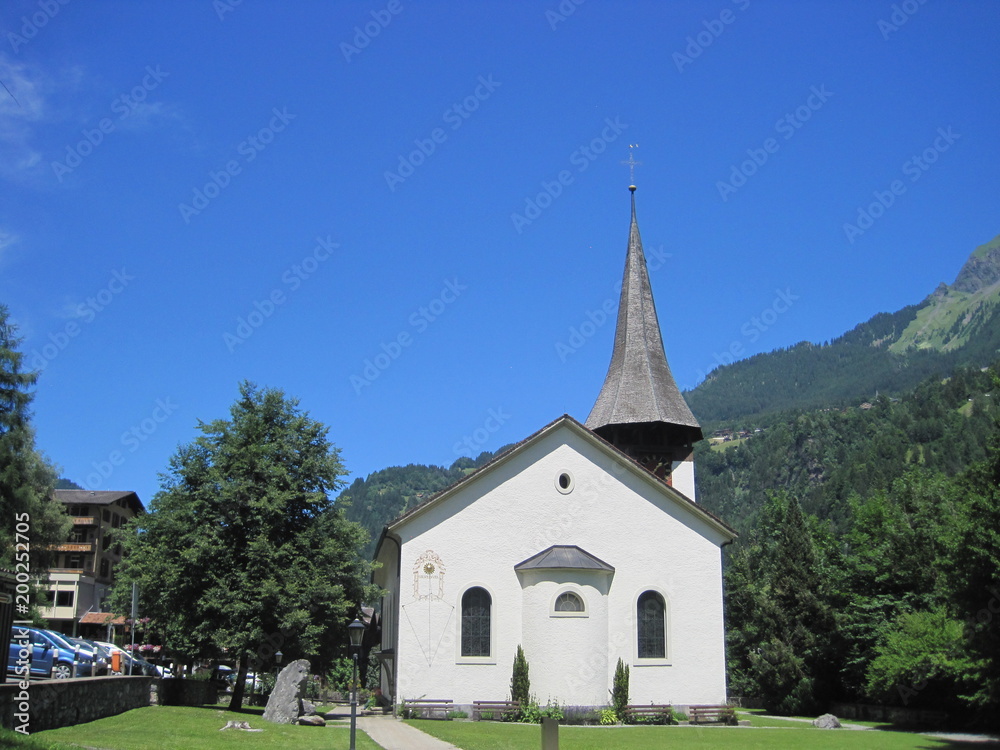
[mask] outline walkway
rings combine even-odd
[[[459,750],[456,746],[433,737],[390,716],[363,716],[357,719],[357,726],[385,750]]]

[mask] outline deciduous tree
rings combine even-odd
[[[155,618],[170,649],[188,657],[216,658],[223,652],[241,661],[230,709],[239,709],[247,667],[271,668],[273,653],[281,649],[286,661],[309,657],[320,674],[347,641],[346,628],[364,596],[369,567],[357,554],[367,537],[358,526],[343,519],[329,496],[339,488],[344,470],[338,451],[327,439],[327,428],[310,417],[280,391],[243,383],[229,419],[198,424],[203,435],[177,450],[146,515],[134,520],[123,540],[126,554],[118,575],[115,597],[118,611],[127,611],[126,603],[132,580],[140,584],[143,614]]]

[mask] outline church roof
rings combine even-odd
[[[554,545],[514,566],[515,571],[538,569],[559,569],[592,570],[614,572],[614,567],[575,545]]]
[[[610,425],[660,422],[694,428],[700,437],[700,426],[684,400],[671,373],[665,354],[635,213],[634,185],[632,186],[630,231],[612,357],[603,387],[586,422],[587,428],[596,429]]]

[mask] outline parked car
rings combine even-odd
[[[63,636],[70,644],[79,646],[82,649],[86,649],[92,656],[94,664],[94,674],[99,675],[106,675],[110,673],[110,655],[107,650],[95,642],[79,637]]]
[[[114,653],[120,654],[120,661],[121,669],[117,674],[129,675],[127,674],[153,676],[169,676],[169,670],[158,667],[138,657],[134,657],[130,653],[119,647],[111,643],[98,641],[96,644],[106,649],[109,653],[109,660]]]
[[[59,634],[51,631],[31,627],[15,626],[11,630],[12,638],[9,647],[7,673],[22,676],[18,670],[18,661],[23,642],[20,636],[26,634],[30,642],[29,673],[31,677],[63,679],[74,676],[74,662],[76,662],[76,676],[88,676],[93,674],[94,663],[91,651],[69,643]]]

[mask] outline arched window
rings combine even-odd
[[[665,603],[663,598],[657,591],[646,591],[638,598],[637,609],[637,624],[638,658],[666,658],[665,621]]]
[[[489,593],[481,587],[473,587],[466,591],[462,598],[461,631],[461,656],[466,657],[490,657],[491,639],[491,598]]]
[[[559,595],[556,600],[554,608],[556,612],[584,612],[584,605],[582,599],[575,593],[567,591]]]

